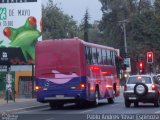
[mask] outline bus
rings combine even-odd
[[[86,42],[78,38],[74,38],[70,39],[65,39],[45,40],[37,42],[36,46],[35,67],[36,86],[35,86],[37,101],[43,103],[48,102],[51,108],[63,107],[64,104],[69,103],[75,103],[80,106],[87,105],[98,105],[100,100],[105,99],[110,103],[114,103],[115,96],[119,96],[120,92],[120,81],[118,76],[120,69],[120,62],[117,50],[111,47]]]

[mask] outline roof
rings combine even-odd
[[[96,47],[99,48],[97,47],[102,48],[103,48],[116,51],[117,53],[117,50],[112,47],[107,46],[98,44],[94,44],[94,43],[87,42],[77,37],[73,37],[75,38],[70,38],[58,39],[54,39],[55,41],[59,40],[57,41],[61,40],[66,41],[78,41],[84,44],[84,45]],[[52,41],[51,38],[50,40],[46,40],[40,41],[41,43],[44,42]]]
[[[138,75],[132,75],[128,77],[136,77],[140,76],[144,77],[148,77],[157,76],[153,74],[140,74]]]

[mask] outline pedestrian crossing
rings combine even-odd
[[[19,3],[32,2],[37,2],[37,0],[0,0],[0,3]]]

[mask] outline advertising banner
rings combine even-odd
[[[1,63],[6,62],[2,60],[8,60],[7,62],[13,61],[12,58],[15,61],[10,64],[21,64],[19,63],[28,64],[33,64],[35,59],[35,45],[37,41],[42,39],[41,35],[42,25],[42,15],[41,4],[41,0],[0,0],[0,50],[1,48],[0,57],[2,58],[4,57],[4,53],[9,54],[11,54],[8,52],[12,52],[12,54],[17,54],[15,55],[11,55],[14,57],[4,59],[0,59],[4,62]],[[13,51],[14,47],[16,50],[15,51],[19,50],[19,52],[13,53]],[[10,49],[11,50],[6,50],[6,48]],[[16,48],[21,48],[19,49]],[[21,55],[16,55],[19,54]],[[23,58],[25,59],[20,59]],[[18,61],[17,63],[15,62]]]

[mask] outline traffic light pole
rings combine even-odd
[[[150,75],[153,71],[152,70],[152,65],[151,62],[149,66],[150,71]]]
[[[125,58],[127,58],[127,51],[128,53],[127,48],[126,35],[126,22],[123,22],[123,26],[124,34],[124,41],[125,53]]]

